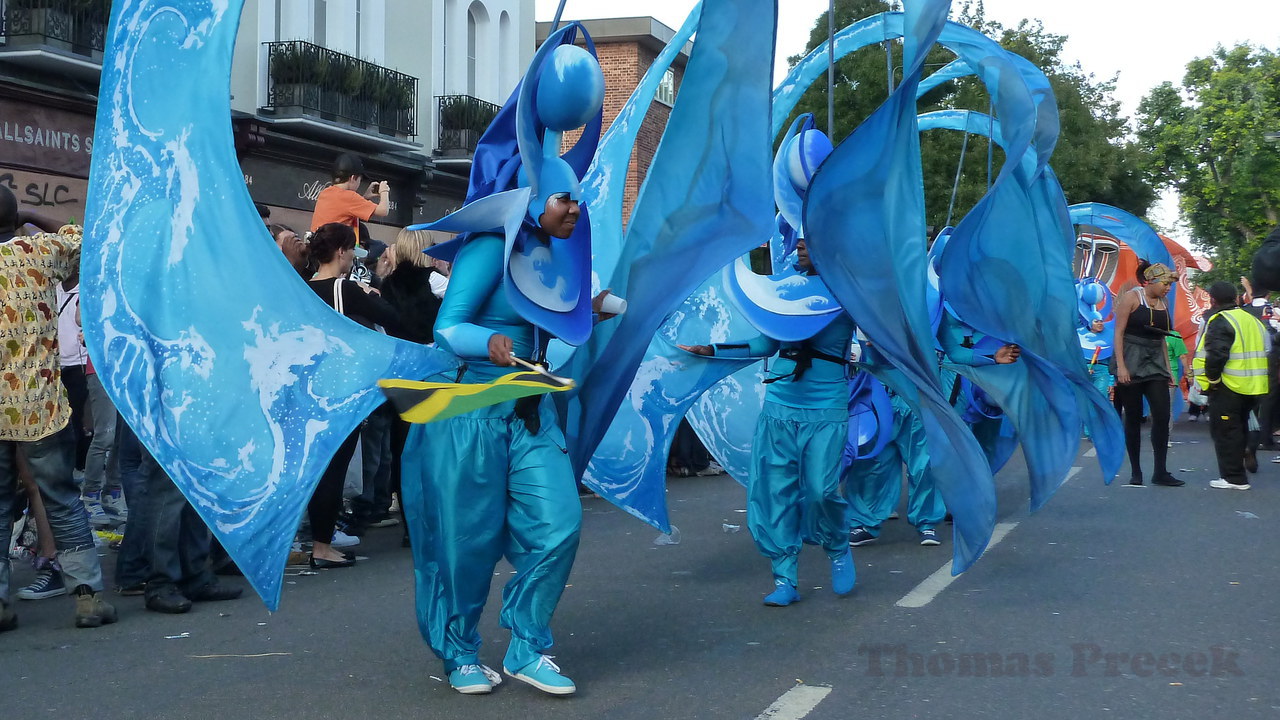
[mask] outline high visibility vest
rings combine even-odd
[[[1266,330],[1256,318],[1242,309],[1236,308],[1218,313],[1212,318],[1200,335],[1193,364],[1193,373],[1198,386],[1204,391],[1211,385],[1204,373],[1206,353],[1204,347],[1209,325],[1221,318],[1232,325],[1235,335],[1227,362],[1222,373],[1221,380],[1230,390],[1243,395],[1265,395],[1268,391],[1268,370],[1266,346]]]

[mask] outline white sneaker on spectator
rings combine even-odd
[[[82,501],[87,512],[90,525],[94,527],[106,527],[111,525],[112,521],[103,508],[100,497],[100,493],[96,492],[87,493],[82,496]]]
[[[360,538],[348,535],[340,530],[335,530],[331,544],[332,547],[339,548],[356,546],[360,544]]]
[[[712,459],[707,468],[701,470],[696,473],[697,476],[716,476],[725,474],[724,468],[718,463]]]
[[[121,488],[115,488],[107,492],[104,492],[101,497],[101,507],[114,524],[127,522],[128,516],[128,508]]]

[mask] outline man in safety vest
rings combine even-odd
[[[1246,490],[1250,488],[1245,469],[1245,459],[1249,414],[1268,391],[1267,356],[1270,340],[1264,326],[1251,314],[1237,306],[1235,288],[1227,282],[1216,282],[1208,289],[1213,304],[1200,337],[1193,365],[1196,382],[1209,398],[1210,427],[1221,478],[1210,482],[1212,488]]]

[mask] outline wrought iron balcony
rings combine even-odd
[[[100,62],[105,45],[110,6],[110,0],[6,0],[0,22],[0,35],[6,36],[6,48],[42,46],[86,56]]]
[[[479,140],[500,109],[498,105],[465,95],[437,96],[439,133],[437,145],[437,153],[446,157],[469,157],[473,155]]]
[[[267,109],[279,115],[306,115],[405,139],[416,135],[417,78],[304,41],[264,42],[267,49],[268,73]]]

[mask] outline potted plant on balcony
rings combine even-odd
[[[71,42],[73,35],[68,0],[8,0],[5,5],[5,25],[8,45],[39,45],[71,51],[73,46]]]
[[[409,114],[413,108],[415,87],[412,80],[404,77],[394,78],[388,77],[384,85],[379,100],[379,125],[382,133],[407,139],[410,129]]]
[[[338,112],[348,123],[363,129],[369,121],[371,113],[367,96],[367,85],[373,82],[375,75],[364,61],[349,56],[344,62],[344,71],[339,77],[340,108]]]
[[[73,51],[79,54],[88,56],[101,64],[105,47],[107,27],[110,11],[110,0],[72,0],[74,35],[74,44]]]
[[[278,112],[286,108],[288,114],[303,114],[305,108],[315,112],[321,108],[321,91],[331,71],[327,56],[316,46],[301,42],[275,44],[269,51],[268,71],[272,82],[272,104]]]

